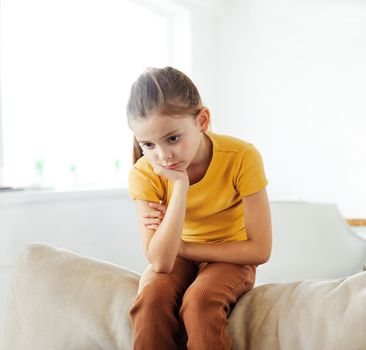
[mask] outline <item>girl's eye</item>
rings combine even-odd
[[[178,142],[179,138],[180,140],[180,135],[174,135],[176,136],[172,136],[168,138],[168,142],[170,143],[174,143]]]
[[[153,143],[144,143],[140,146],[147,149],[152,149],[154,145]]]

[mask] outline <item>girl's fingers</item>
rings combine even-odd
[[[161,219],[159,218],[151,218],[143,220],[143,224],[146,226],[150,224],[159,224],[161,223]]]
[[[166,211],[166,206],[164,205],[152,202],[149,202],[149,206],[154,209],[157,209],[155,210],[147,211],[144,215],[143,213],[142,221],[143,225],[147,228],[153,230],[157,230],[163,218]]]
[[[147,228],[153,230],[157,231],[156,230],[158,229],[159,225],[149,224],[151,225],[147,225]]]
[[[145,218],[157,218],[162,217],[161,212],[161,211],[156,210],[154,211],[147,212],[142,216]]]
[[[166,208],[167,208],[165,205],[153,202],[149,202],[149,206],[165,213],[166,212]]]

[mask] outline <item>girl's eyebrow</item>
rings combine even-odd
[[[178,132],[179,131],[181,130],[179,129],[175,129],[177,130],[174,130],[165,135],[158,140],[161,140],[170,136]],[[148,143],[151,141],[147,141],[146,141],[141,140],[137,142],[141,143]]]

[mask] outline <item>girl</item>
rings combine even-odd
[[[129,176],[129,193],[135,203],[140,220],[144,252],[150,263],[140,279],[138,295],[130,313],[133,323],[134,349],[163,350],[177,349],[181,324],[185,329],[188,337],[187,348],[200,350],[231,349],[231,339],[226,330],[228,313],[239,297],[254,287],[256,266],[269,260],[271,249],[271,221],[268,201],[265,187],[267,183],[260,154],[253,145],[238,139],[209,132],[210,112],[202,103],[196,87],[188,77],[174,68],[167,67],[162,69],[152,68],[145,71],[132,86],[127,108],[128,124],[134,135],[134,164]]]

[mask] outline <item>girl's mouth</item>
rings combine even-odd
[[[178,163],[174,163],[169,165],[163,165],[161,166],[167,169],[174,169],[182,163],[183,162],[176,162]]]

